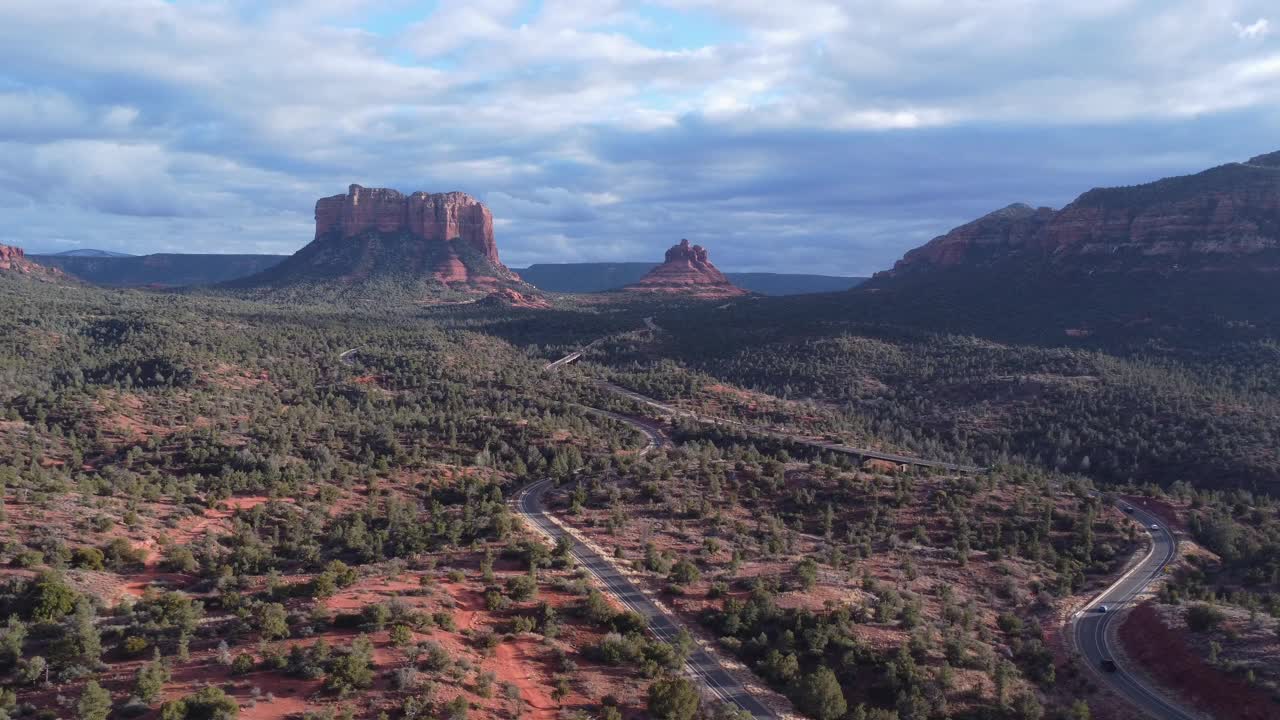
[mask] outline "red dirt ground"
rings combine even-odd
[[[1149,675],[1164,686],[1180,688],[1184,700],[1222,720],[1267,720],[1280,716],[1280,707],[1271,700],[1265,691],[1222,673],[1192,651],[1182,633],[1166,626],[1150,603],[1143,603],[1131,611],[1118,631],[1120,640],[1128,656],[1140,664]],[[1193,677],[1194,683],[1187,682]]]
[[[525,646],[536,641],[524,638],[503,642],[496,647],[494,659],[486,665],[504,681],[513,683],[519,688],[527,709],[525,715],[536,720],[552,720],[557,717],[559,706],[550,696],[547,690],[529,670],[536,661]]]

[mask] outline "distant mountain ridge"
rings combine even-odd
[[[127,253],[88,248],[81,248],[52,253],[48,253],[49,256],[56,257],[113,257],[117,258],[130,257],[134,257],[134,255]]]
[[[273,255],[163,254],[132,256],[34,255],[34,259],[47,266],[57,268],[68,274],[97,285],[116,287],[179,287],[212,285],[252,275],[275,266],[289,256]]]
[[[619,289],[638,281],[659,264],[650,262],[618,262],[614,263],[542,263],[514,269],[527,282],[548,292],[573,293],[593,293]],[[725,277],[734,285],[748,291],[766,295],[794,295],[845,291],[864,283],[868,278],[803,274],[749,272],[724,272]]]

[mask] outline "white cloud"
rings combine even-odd
[[[1271,30],[1269,19],[1264,18],[1260,18],[1249,25],[1244,25],[1238,22],[1233,22],[1232,25],[1241,40],[1260,40],[1270,34]]]
[[[356,181],[415,190],[463,189],[488,199],[500,215],[504,247],[524,258],[582,257],[623,259],[651,257],[684,233],[722,236],[747,251],[764,254],[768,238],[787,237],[856,254],[867,243],[890,244],[880,259],[847,260],[847,265],[886,261],[922,233],[920,217],[940,224],[1020,198],[1002,184],[959,208],[942,177],[939,188],[897,173],[893,165],[921,161],[911,148],[987,132],[1001,138],[1037,136],[1022,147],[1020,163],[1046,162],[1064,129],[1084,127],[1102,142],[1128,135],[1133,125],[1163,126],[1280,107],[1280,57],[1258,41],[1269,35],[1268,0],[900,0],[655,0],[642,10],[690,11],[722,30],[717,40],[662,43],[652,22],[635,4],[619,0],[482,0],[443,3],[427,17],[412,16],[412,2],[392,4],[408,18],[401,27],[369,29],[387,6],[368,0],[295,0],[267,5],[230,0],[178,4],[156,0],[45,0],[0,5],[0,187],[41,208],[68,207],[130,221],[87,223],[137,240],[139,250],[172,245],[174,228],[212,239],[188,218],[222,229],[228,247],[293,249],[307,240],[311,203]],[[991,169],[991,154],[947,146],[940,151]],[[1233,142],[1269,142],[1276,128],[1263,122]],[[51,238],[58,218],[74,216],[59,209],[40,223]],[[834,148],[865,142],[863,155],[840,155]],[[1168,147],[1118,157],[1167,157]],[[1099,178],[1073,173],[1073,182],[1096,184],[1120,171]],[[1061,201],[1067,192],[1054,186],[1042,200]],[[833,147],[809,148],[814,137]],[[1159,167],[1195,168],[1164,160]]]

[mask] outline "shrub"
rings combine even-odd
[[[692,682],[683,677],[674,676],[661,679],[652,684],[648,691],[648,701],[647,705],[650,715],[658,720],[692,720],[697,714],[700,703],[700,696]]]
[[[169,545],[164,550],[161,565],[166,571],[180,573],[193,573],[199,570],[199,565],[190,549],[181,545]]]
[[[144,652],[149,646],[148,640],[144,637],[132,635],[125,638],[120,648],[124,654],[131,656],[137,656]]]
[[[416,668],[410,667],[402,667],[397,669],[393,672],[391,683],[394,690],[401,691],[411,689],[417,685],[419,678],[419,674]]]
[[[135,681],[136,700],[146,705],[156,701],[160,697],[164,686],[172,677],[168,666],[165,662],[157,660],[145,665],[138,670]]]
[[[249,673],[253,671],[255,667],[255,662],[253,656],[247,653],[241,653],[235,657],[231,665],[231,673],[237,675],[241,675]]]
[[[508,580],[507,585],[507,591],[512,600],[516,602],[523,602],[531,600],[536,597],[537,589],[537,583],[535,578],[530,575],[520,575]]]
[[[1208,604],[1200,603],[1187,608],[1186,621],[1189,628],[1195,632],[1206,632],[1216,628],[1224,620],[1224,615],[1216,608]]]
[[[40,573],[31,585],[30,596],[30,618],[37,622],[47,623],[59,620],[73,611],[79,596],[64,580],[61,575],[50,571]]]
[[[459,695],[445,704],[445,713],[449,720],[465,720],[471,705],[465,696]]]
[[[324,685],[326,689],[345,695],[357,690],[366,689],[372,685],[374,677],[372,666],[372,644],[366,636],[362,635],[354,640],[347,652],[330,661]]]
[[[95,680],[90,680],[86,685],[77,704],[77,715],[80,720],[106,720],[111,711],[111,698],[109,692],[103,688]]]
[[[257,625],[263,639],[270,640],[287,638],[291,635],[286,611],[283,605],[279,603],[268,603],[261,606],[258,614]]]
[[[238,716],[239,707],[235,700],[218,687],[206,686],[195,693],[180,699],[165,703],[161,712],[161,720],[232,720]]]
[[[413,632],[407,625],[394,625],[389,634],[389,639],[391,644],[396,647],[404,647],[410,644],[413,640]]]
[[[834,720],[847,713],[847,704],[837,677],[829,668],[819,667],[816,671],[804,677],[800,685],[799,694],[801,709],[819,720]]]
[[[695,583],[699,581],[701,577],[701,573],[698,567],[691,561],[687,559],[682,559],[672,567],[668,578],[674,583],[681,585],[687,585]]]
[[[75,549],[72,553],[72,565],[78,568],[89,570],[102,570],[105,566],[105,557],[102,551],[95,548],[86,546]]]

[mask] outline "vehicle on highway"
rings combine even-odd
[[[1160,528],[1161,527],[1157,524],[1151,524],[1150,527],[1151,530],[1159,530]]]
[[[1100,605],[1095,608],[1095,612],[1100,613],[1104,613],[1108,612],[1108,607],[1105,605]]]
[[[1131,506],[1127,506],[1127,505],[1123,507],[1123,511],[1127,513],[1131,513],[1134,512],[1134,508]]]
[[[1100,663],[1101,668],[1105,671],[1111,673],[1117,672],[1118,668],[1113,659],[1103,659]]]

